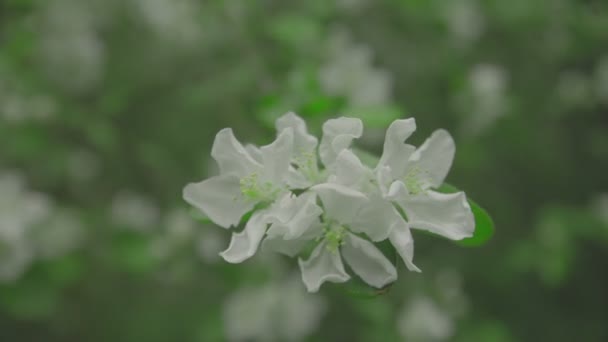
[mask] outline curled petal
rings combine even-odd
[[[326,213],[329,218],[346,225],[350,224],[354,219],[357,212],[365,205],[369,202],[369,199],[362,193],[342,185],[329,183],[324,183],[312,187],[311,190],[318,194],[324,207]]]
[[[313,153],[318,144],[318,140],[315,136],[308,134],[307,126],[304,120],[292,112],[290,112],[285,114],[276,120],[276,128],[279,133],[289,128],[293,129],[294,135],[294,151],[296,155],[307,153]]]
[[[413,262],[414,248],[414,241],[411,234],[410,230],[406,222],[402,219],[396,223],[391,232],[389,237],[390,241],[404,262],[409,271],[422,272]]]
[[[410,159],[411,166],[417,166],[427,174],[430,178],[430,185],[435,188],[440,186],[444,181],[451,167],[455,153],[455,146],[453,138],[447,131],[441,129],[434,132],[412,155]]]
[[[247,223],[245,228],[242,232],[233,234],[228,248],[219,254],[228,262],[231,263],[240,263],[253,256],[256,252],[260,243],[264,236],[268,224],[266,216],[266,211],[262,210],[254,213]]]
[[[198,183],[191,183],[186,186],[183,191],[183,197],[187,202],[200,210],[219,226],[226,228],[237,225],[240,221],[243,215],[253,209],[254,203],[245,200],[241,193],[240,184],[240,180],[237,176],[231,175],[223,175],[210,178]]]
[[[261,165],[257,162],[255,160],[235,137],[231,128],[225,128],[218,132],[215,138],[211,153],[211,156],[215,159],[218,164],[221,174],[231,174],[240,177],[244,177],[260,169]]]
[[[251,144],[246,144],[245,149],[254,160],[262,165],[263,161],[262,153],[260,149],[260,148],[255,145]]]
[[[285,180],[289,169],[291,156],[293,147],[293,130],[289,128],[280,133],[276,140],[272,144],[261,147],[261,151],[263,162],[263,180],[274,183],[279,183]]]
[[[302,273],[302,279],[306,287],[309,292],[317,292],[322,284],[326,282],[330,282],[339,283],[348,281],[350,277],[346,272],[339,253],[329,251],[324,241],[314,249],[309,259],[305,261],[300,258],[298,262]]]
[[[385,257],[383,253],[370,242],[359,237],[353,234],[348,234],[345,239],[344,244],[341,249],[344,258],[348,264],[357,275],[368,284],[377,288],[381,288],[393,282],[397,279],[397,271],[393,264]]]
[[[366,173],[366,169],[357,156],[351,151],[347,149],[343,149],[339,154],[333,166],[334,175],[333,175],[330,182],[347,186],[352,186],[358,184],[362,179]]]
[[[453,240],[460,240],[472,236],[475,228],[475,220],[469,204],[466,199],[464,192],[445,194],[432,191],[429,191],[423,195],[413,196],[397,196],[395,199],[405,212],[407,216],[410,227],[429,231]]]
[[[285,181],[289,188],[294,189],[304,189],[308,188],[313,185],[313,182],[307,178],[307,177],[294,167],[290,166]]]
[[[292,196],[282,201],[279,207],[273,208],[269,214],[273,223],[268,232],[269,235],[280,235],[284,239],[288,240],[300,238],[304,234],[308,232],[311,228],[319,223],[319,218],[324,211],[316,203],[316,194],[311,192],[306,192],[296,198]]]
[[[400,178],[404,176],[406,166],[410,157],[415,151],[415,147],[407,144],[405,142],[416,129],[416,124],[413,118],[394,121],[389,127],[386,134],[382,156],[378,164],[378,168],[389,167],[394,179]]]
[[[326,167],[329,167],[336,159],[339,153],[344,149],[349,147],[353,140],[361,137],[363,132],[363,122],[359,119],[342,117],[340,118],[328,120],[323,126],[323,137],[319,149],[320,156],[321,160]]]
[[[272,227],[268,230],[267,236],[262,243],[262,248],[270,250],[293,257],[297,255],[307,246],[323,233],[323,228],[319,220],[309,228],[303,235],[293,239],[285,239],[282,234],[271,233]]]
[[[389,189],[392,183],[394,178],[393,179],[391,168],[387,166],[377,167],[375,174],[378,185],[380,192],[383,197],[388,197]]]

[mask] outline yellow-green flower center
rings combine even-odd
[[[419,194],[425,192],[426,188],[427,179],[429,176],[428,171],[424,170],[417,166],[413,167],[405,176],[403,180],[407,189],[410,193],[414,195]]]
[[[250,175],[245,177],[240,180],[240,189],[243,196],[247,199],[257,202],[273,201],[281,191],[281,188],[272,183],[268,181],[260,182],[258,173],[253,173]]]
[[[343,243],[344,238],[347,232],[347,228],[343,226],[336,223],[331,223],[326,226],[324,233],[324,238],[326,243],[326,247],[329,251],[333,253],[337,252],[339,248]]]

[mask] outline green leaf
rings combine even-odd
[[[457,243],[463,246],[471,247],[480,246],[486,243],[494,234],[494,224],[492,219],[486,211],[474,201],[467,197],[468,203],[470,204],[475,220],[475,231],[472,237],[457,241]],[[444,183],[438,190],[439,192],[448,193],[452,193],[460,191],[460,190],[450,184]]]

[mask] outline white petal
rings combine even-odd
[[[242,178],[256,171],[261,167],[234,136],[232,129],[226,128],[218,132],[215,138],[211,153],[211,156],[217,161],[221,174],[231,174]]]
[[[455,152],[455,144],[450,134],[444,130],[436,130],[412,155],[410,159],[411,164],[417,166],[429,175],[432,187],[439,187],[444,181],[449,171],[453,161]]]
[[[310,180],[298,170],[291,166],[290,165],[285,181],[290,189],[304,189],[308,188],[313,185],[312,181]]]
[[[421,272],[421,270],[413,263],[414,247],[414,241],[411,234],[410,230],[406,222],[402,219],[396,223],[391,232],[389,237],[390,241],[404,262],[406,266],[410,271]]]
[[[291,197],[287,200],[282,201],[281,207],[270,210],[269,215],[273,223],[268,232],[269,235],[280,235],[286,240],[299,238],[313,227],[319,223],[319,219],[323,211],[316,203],[316,194],[312,192],[306,192],[297,197]]]
[[[397,279],[397,272],[394,266],[374,244],[353,234],[348,234],[345,239],[344,244],[341,248],[342,254],[347,263],[358,276],[368,284],[377,288],[381,288],[393,282]]]
[[[320,156],[321,160],[326,167],[330,166],[336,159],[338,154],[344,149],[349,147],[353,140],[362,136],[363,130],[363,122],[359,119],[342,117],[340,118],[328,120],[323,126],[323,137],[319,149]]]
[[[183,197],[187,202],[200,210],[215,223],[220,226],[226,228],[237,225],[240,221],[243,215],[253,209],[255,203],[245,200],[241,194],[240,183],[240,179],[233,175],[223,175],[209,178],[199,183],[191,183],[186,186],[183,191]]]
[[[403,197],[411,196],[408,191],[405,185],[402,181],[398,180],[399,181],[394,181],[390,186],[388,192],[386,196],[388,199],[398,201]]]
[[[285,224],[287,231],[283,238],[287,239],[293,239],[298,238],[308,231],[309,229],[317,224],[323,211],[316,203],[316,196],[310,196],[308,200],[304,200],[304,202],[291,220]]]
[[[313,153],[318,144],[318,140],[315,136],[308,134],[307,126],[304,120],[291,111],[276,120],[276,128],[278,132],[281,132],[288,128],[292,128],[294,133],[294,152],[297,156],[303,153]]]
[[[410,157],[415,151],[415,147],[407,144],[405,142],[416,129],[416,124],[413,118],[394,121],[387,130],[384,146],[383,153],[378,165],[378,169],[387,166],[391,169],[391,171],[394,179],[400,178],[404,176],[406,166]]]
[[[298,260],[302,275],[302,279],[306,287],[309,292],[317,292],[322,284],[327,281],[330,282],[339,283],[348,281],[351,277],[345,271],[339,252],[330,252],[327,248],[325,242],[321,242],[313,251],[309,259],[305,261],[301,259]]]
[[[382,196],[386,197],[389,193],[389,189],[394,179],[390,167],[386,166],[378,167],[375,172],[376,176],[376,179],[378,183],[378,187]]]
[[[410,227],[429,231],[453,240],[459,240],[472,236],[475,228],[474,216],[463,192],[445,194],[432,191],[428,191],[426,194],[415,196],[400,196],[395,199],[406,213]]]
[[[246,144],[245,149],[254,160],[262,165],[263,161],[262,153],[260,149],[260,148],[252,144]]]
[[[268,224],[266,216],[266,211],[262,210],[253,214],[247,223],[245,228],[242,232],[232,234],[231,242],[228,248],[220,254],[228,263],[239,263],[253,256],[256,252],[260,243],[264,236]]]
[[[268,230],[267,235],[262,244],[263,249],[267,249],[293,257],[300,253],[306,246],[321,235],[323,231],[323,227],[319,220],[315,224],[311,225],[305,233],[297,238],[288,240],[284,239],[284,235],[277,231],[271,232],[274,226],[274,225]]]
[[[318,194],[324,207],[326,213],[329,218],[338,221],[339,223],[347,225],[353,222],[356,214],[362,207],[368,203],[369,199],[362,193],[341,185],[328,183],[324,183],[312,187],[311,190]]]
[[[369,202],[356,212],[356,217],[351,224],[350,227],[354,232],[360,233],[364,233],[373,241],[381,241],[387,239],[394,225],[401,217],[400,215],[391,202],[385,200],[377,196],[371,197]]]
[[[338,156],[335,162],[332,166],[333,174],[331,180],[332,182],[346,186],[352,186],[357,184],[361,181],[367,170],[356,155],[351,151],[345,148]]]
[[[272,144],[261,147],[261,150],[263,162],[263,175],[262,180],[274,183],[282,183],[286,178],[290,163],[291,155],[293,151],[293,130],[289,128],[280,133],[276,140]]]

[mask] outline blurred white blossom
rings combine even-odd
[[[78,93],[85,92],[95,87],[102,78],[105,67],[105,46],[96,27],[96,15],[89,6],[87,2],[71,0],[59,0],[47,2],[38,18],[40,61],[43,65],[46,72],[53,81],[68,91]]]
[[[608,104],[608,56],[603,56],[605,57],[601,58],[597,66],[596,67],[594,76],[595,88],[596,95],[602,103]]]
[[[150,29],[158,36],[163,39],[173,42],[194,44],[201,38],[202,32],[197,15],[200,11],[200,5],[197,1],[189,0],[130,0],[136,14],[140,15]]]
[[[390,75],[387,71],[373,67],[373,51],[367,46],[354,43],[351,38],[345,31],[337,30],[332,33],[328,40],[328,52],[327,61],[319,68],[319,78],[322,89],[330,95],[345,97],[349,105],[353,107],[367,107],[386,104],[390,100],[393,83]]]
[[[233,293],[226,302],[224,308],[224,328],[228,341],[301,341],[317,330],[324,315],[326,308],[324,299],[320,296],[307,294],[297,277],[293,277],[285,282],[269,283],[259,287],[245,287]]]
[[[443,12],[449,32],[457,39],[457,42],[468,44],[478,40],[482,34],[485,27],[485,19],[478,3],[477,0],[454,0],[444,2],[444,8]]]
[[[370,0],[336,0],[336,4],[341,10],[357,12],[363,9],[368,5],[370,4]]]
[[[45,195],[28,190],[21,175],[13,171],[5,171],[0,174],[0,254],[2,262],[0,262],[0,282],[8,282],[16,280],[25,272],[31,261],[35,258],[36,252],[35,247],[32,243],[31,236],[34,230],[47,220],[51,212],[51,203],[49,198]]]
[[[115,223],[122,225],[126,228],[142,231],[150,231],[159,223],[160,215],[160,209],[148,198],[129,190],[124,190],[117,193],[112,200],[111,209],[111,216]]]
[[[593,207],[594,212],[598,215],[603,222],[608,225],[608,193],[604,193],[600,195],[594,200]]]
[[[435,278],[435,285],[439,292],[439,294],[443,304],[449,313],[457,317],[464,315],[467,311],[469,307],[469,302],[463,288],[463,277],[457,270],[451,269],[448,269],[439,271]]]
[[[507,72],[502,66],[493,64],[476,64],[469,73],[466,100],[460,98],[468,103],[463,109],[467,116],[463,123],[463,127],[468,135],[476,135],[489,128],[500,118],[507,113],[509,104],[507,96],[508,78]]]
[[[412,342],[444,341],[449,339],[455,334],[455,325],[453,320],[448,313],[444,311],[430,298],[426,296],[418,296],[409,300],[397,319],[398,330],[405,341]]]

